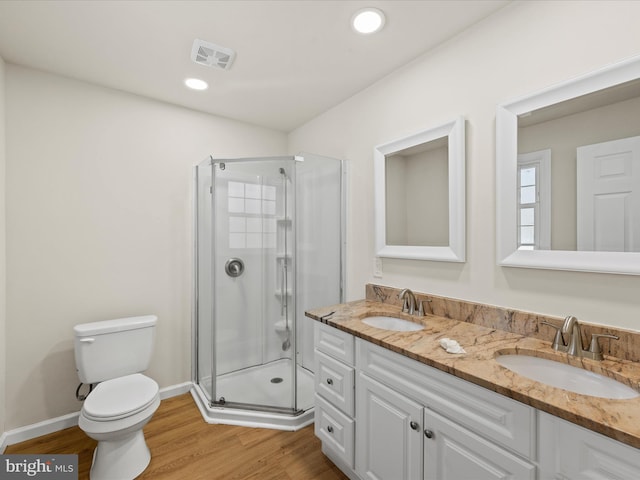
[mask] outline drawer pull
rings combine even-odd
[[[327,378],[326,383],[329,385],[333,385],[333,380],[331,378]]]
[[[419,430],[419,426],[417,422],[413,421],[411,421],[410,424],[411,429],[415,431]]]
[[[424,432],[425,436],[430,439],[433,439],[435,435],[434,436],[434,432],[428,429],[425,429]]]
[[[333,426],[329,425],[328,427],[327,425],[327,430],[329,433],[333,433]]]

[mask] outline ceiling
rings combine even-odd
[[[385,1],[323,0],[245,0],[222,1],[120,0],[24,1],[2,0],[0,4],[0,55],[5,61],[148,97],[208,113],[288,132],[341,102],[508,4],[511,0],[389,0]],[[230,70],[221,70],[196,64],[189,58],[195,38],[235,50],[236,58]],[[360,35],[351,30],[349,22],[356,10],[365,6],[379,8],[386,13],[386,25],[381,32],[371,35]],[[186,77],[197,77],[209,82],[209,89],[200,92],[187,89],[183,82]]]

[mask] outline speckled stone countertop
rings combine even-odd
[[[419,317],[402,313],[397,305],[368,300],[361,300],[311,310],[305,313],[311,318],[413,359],[571,422],[640,449],[640,397],[626,400],[613,400],[583,395],[546,385],[519,375],[498,364],[494,358],[502,354],[521,353],[551,359],[576,366],[611,377],[640,392],[640,363],[607,356],[602,362],[570,356],[553,350],[550,342],[539,339],[471,323],[429,314]],[[360,319],[376,315],[392,316],[423,324],[424,330],[410,332],[400,332],[384,330],[366,325]],[[465,350],[466,354],[448,354],[439,344],[439,340],[446,337],[457,340]]]

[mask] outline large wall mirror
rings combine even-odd
[[[498,106],[496,122],[497,199],[497,247],[498,263],[507,266],[629,274],[640,274],[640,56],[628,60],[522,98]]]
[[[461,117],[452,121],[376,147],[374,151],[375,229],[376,251],[378,257],[465,262],[465,120]]]

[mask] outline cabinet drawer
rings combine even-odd
[[[314,322],[314,326],[315,348],[332,357],[349,364],[353,365],[355,361],[355,354],[354,337],[350,334],[318,322]]]
[[[331,450],[351,468],[354,469],[354,447],[355,423],[353,419],[348,417],[342,413],[317,394],[315,396],[315,419],[314,432],[317,437],[323,442],[323,446]]]
[[[355,375],[354,368],[336,360],[316,350],[315,353],[315,374],[314,378],[315,386],[315,391],[338,408],[348,415],[354,416],[354,390]]]
[[[505,447],[530,458],[535,455],[535,409],[511,399],[401,355],[365,341],[357,339],[358,367],[372,377],[416,400],[432,410]]]

